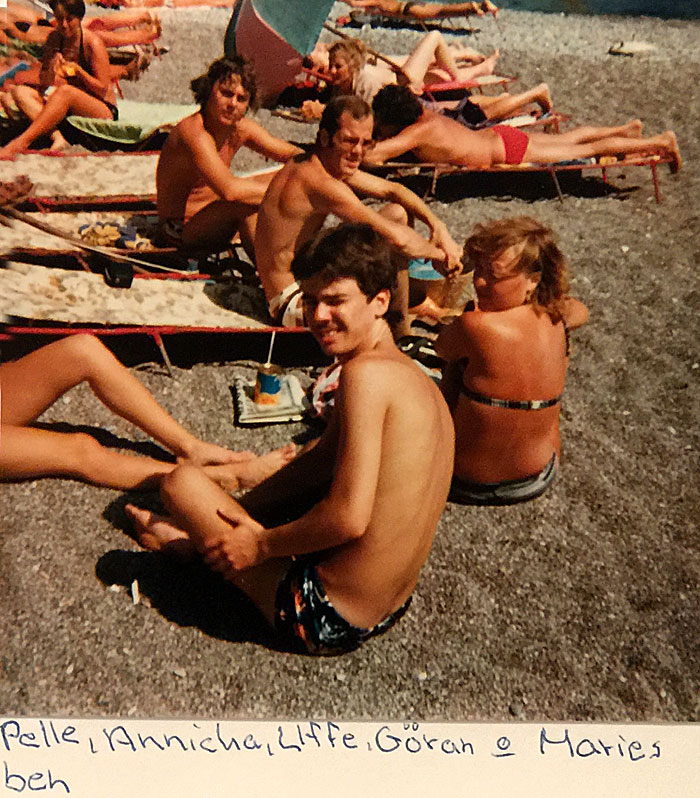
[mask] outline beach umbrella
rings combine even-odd
[[[333,5],[333,0],[241,0],[236,6],[225,35],[224,45],[225,53],[241,55],[253,63],[256,73],[259,92],[263,102],[273,100],[288,85],[293,82],[300,69],[302,56],[312,51]]]

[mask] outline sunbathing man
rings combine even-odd
[[[356,9],[360,9],[387,16],[420,21],[449,17],[474,15],[481,16],[487,13],[497,14],[498,8],[488,0],[482,0],[482,2],[444,3],[430,3],[396,0],[344,0],[342,1]]]
[[[411,152],[420,162],[453,164],[476,168],[487,168],[496,164],[547,163],[598,156],[615,156],[619,154],[661,154],[672,158],[671,169],[675,172],[680,168],[682,161],[675,134],[671,131],[648,138],[641,138],[641,121],[634,120],[617,127],[580,127],[560,134],[526,133],[514,127],[496,126],[483,130],[471,130],[456,121],[424,108],[411,91],[399,86],[384,87],[373,103],[375,115],[375,134],[380,141],[366,156],[366,163],[380,164]]]
[[[284,161],[300,152],[299,148],[268,133],[261,125],[245,116],[249,106],[256,102],[256,86],[251,67],[244,59],[235,56],[214,61],[206,73],[192,81],[191,88],[201,109],[180,122],[170,134],[159,157],[156,174],[157,202],[160,238],[164,244],[189,249],[212,249],[226,246],[236,232],[240,232],[242,243],[251,257],[258,208],[272,176],[272,171],[246,177],[236,177],[229,171],[232,158],[239,148],[245,146],[264,156],[277,161]]]
[[[373,116],[370,107],[358,97],[345,96],[334,99],[327,105],[320,123],[315,147],[312,153],[294,158],[273,178],[260,208],[255,244],[256,265],[267,298],[270,314],[276,322],[285,326],[303,326],[301,291],[292,274],[291,263],[299,248],[318,233],[330,213],[346,221],[369,224],[390,242],[407,263],[409,258],[430,258],[443,273],[457,273],[461,268],[461,252],[444,225],[414,193],[400,185],[360,171],[361,160],[372,145]],[[410,328],[406,314],[408,303],[408,276],[403,269],[396,303],[404,318],[396,330],[398,337],[407,334]],[[414,215],[430,227],[431,239],[424,238],[407,224]],[[364,205],[356,194],[391,202],[378,212]]]
[[[184,465],[163,480],[161,495],[172,518],[163,518],[131,506],[126,506],[145,548],[184,555],[201,554],[209,565],[244,591],[287,644],[302,652],[323,655],[346,653],[391,626],[405,611],[430,548],[451,480],[454,434],[449,412],[435,385],[395,346],[386,318],[396,274],[387,245],[375,231],[365,225],[344,225],[326,234],[315,247],[307,247],[294,259],[293,270],[302,287],[311,330],[325,352],[344,363],[333,414],[319,442],[236,502],[196,467]]]

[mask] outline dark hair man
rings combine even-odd
[[[159,158],[156,175],[157,203],[162,243],[189,249],[212,249],[225,246],[237,231],[245,247],[252,257],[257,211],[274,170],[244,177],[236,177],[229,170],[234,153],[244,146],[276,161],[284,161],[300,152],[298,148],[270,134],[259,124],[244,115],[257,96],[255,79],[250,65],[238,56],[213,61],[206,73],[190,82],[200,109],[180,122],[170,134]]]
[[[449,411],[437,387],[395,345],[386,318],[396,274],[387,245],[376,231],[366,225],[343,225],[302,249],[293,262],[294,275],[301,283],[309,327],[325,352],[343,364],[332,417],[318,442],[236,502],[196,467],[181,466],[162,482],[162,498],[173,519],[154,516],[149,511],[130,508],[142,544],[150,549],[202,555],[207,563],[243,590],[287,644],[310,654],[341,654],[389,628],[405,611],[430,547],[449,487],[453,467],[454,433]]]
[[[260,209],[255,244],[256,263],[272,317],[283,326],[299,326],[303,324],[301,292],[292,275],[291,264],[296,252],[319,232],[330,213],[345,221],[367,224],[382,235],[407,264],[409,258],[431,258],[444,274],[457,273],[461,267],[461,251],[450,235],[446,227],[414,193],[399,184],[359,171],[360,164],[372,146],[373,116],[366,102],[356,96],[341,96],[328,103],[322,116],[313,153],[290,160],[271,182]],[[396,305],[405,318],[397,331],[400,336],[407,333],[408,280],[406,270],[401,271]],[[377,211],[363,204],[358,195],[383,200],[390,203]],[[430,230],[429,238],[419,234],[407,222],[414,217],[423,221]]]

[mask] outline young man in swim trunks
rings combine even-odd
[[[617,127],[579,127],[561,134],[529,133],[503,125],[476,131],[470,130],[458,122],[424,108],[410,90],[397,86],[388,86],[381,90],[373,102],[376,123],[375,135],[380,141],[365,157],[367,163],[378,165],[411,152],[420,162],[453,164],[483,169],[497,164],[546,163],[605,155],[658,153],[671,157],[671,171],[678,171],[682,162],[675,135],[670,131],[648,138],[641,138],[641,121],[634,120]]]
[[[461,251],[445,226],[414,193],[400,185],[359,170],[361,161],[372,145],[373,118],[370,107],[359,97],[345,96],[332,100],[324,111],[313,152],[293,159],[273,178],[260,208],[255,243],[256,266],[267,298],[270,314],[277,323],[286,326],[303,326],[301,291],[292,274],[291,263],[297,251],[318,233],[330,213],[345,221],[368,224],[388,240],[407,266],[408,258],[429,258],[443,274],[458,273],[461,268]],[[403,318],[396,329],[399,336],[408,333],[408,280],[405,268],[400,274],[400,287],[396,301]],[[429,227],[430,238],[423,237],[407,223],[411,217],[417,217]],[[357,194],[390,202],[377,212],[363,204]]]
[[[299,153],[300,149],[268,133],[261,125],[245,116],[250,105],[255,105],[256,87],[253,72],[243,58],[233,57],[216,60],[205,74],[192,81],[191,88],[201,109],[180,122],[170,134],[164,146],[158,162],[156,178],[159,231],[162,243],[187,249],[210,249],[226,246],[237,231],[247,252],[252,256],[257,211],[274,171],[268,171],[254,176],[236,177],[230,171],[231,161],[238,149],[245,146],[270,159],[284,161]]]
[[[448,409],[437,387],[395,345],[386,318],[396,274],[387,243],[367,225],[342,225],[296,256],[292,269],[302,288],[310,329],[325,352],[343,363],[333,414],[319,441],[237,503],[199,469],[182,465],[162,482],[162,498],[172,518],[157,517],[147,511],[129,507],[142,544],[151,549],[189,555],[199,552],[209,565],[244,591],[287,644],[303,652],[324,655],[345,653],[390,627],[405,611],[430,548],[449,488],[453,464],[454,431]]]

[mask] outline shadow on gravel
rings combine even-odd
[[[558,195],[554,182],[549,174],[540,172],[532,172],[515,175],[490,173],[467,173],[441,176],[436,184],[435,199],[445,203],[455,202],[469,197],[480,198],[494,198],[503,200],[518,199],[531,202],[549,199],[556,199]],[[612,196],[626,200],[631,193],[638,190],[640,186],[619,187],[594,176],[583,177],[580,171],[559,172],[557,176],[564,199],[568,196],[576,198],[598,198]],[[430,178],[423,176],[409,176],[399,181],[425,199],[430,189]]]
[[[139,594],[147,599],[149,604],[168,620],[184,627],[196,627],[209,636],[230,642],[253,642],[275,650],[284,650],[253,603],[234,585],[226,581],[200,561],[181,562],[170,556],[155,552],[116,549],[103,554],[96,564],[96,577],[107,586],[120,585],[130,591],[133,581],[137,580]],[[134,500],[134,495],[126,494],[111,502],[104,510],[103,517],[128,537],[137,540],[132,526],[124,512],[124,504]],[[138,505],[163,514],[164,509],[157,492],[138,494]]]
[[[103,447],[128,450],[145,456],[171,463],[175,461],[174,456],[166,450],[151,441],[134,441],[119,436],[105,429],[88,425],[75,425],[65,422],[38,422],[31,425],[36,428],[61,433],[83,433],[91,435]]]
[[[211,637],[231,642],[253,642],[275,650],[281,650],[279,644],[254,606],[241,591],[215,574],[202,563],[180,563],[162,554],[144,551],[112,550],[101,556],[96,566],[96,575],[106,586],[119,585],[129,588],[136,579],[140,595],[147,598],[150,605],[168,620],[184,627],[196,627]]]

